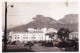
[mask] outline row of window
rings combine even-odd
[[[28,39],[28,37],[23,37],[23,39]],[[31,37],[31,39],[36,39],[36,37]],[[19,37],[15,37],[15,39],[19,39]],[[42,37],[41,37],[42,39],[44,38]]]
[[[41,31],[33,31],[36,32],[43,32]]]
[[[72,39],[77,38],[79,37],[69,37],[69,39]]]
[[[77,38],[79,37],[68,37],[71,39]]]
[[[27,35],[22,35],[25,36],[29,36]],[[14,36],[18,36],[20,35],[16,35]],[[33,35],[31,36],[35,36],[37,35]],[[40,35],[38,36],[42,36],[44,35]]]
[[[69,34],[73,36],[78,36],[78,34]]]

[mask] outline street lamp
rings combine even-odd
[[[7,2],[5,2],[5,29],[4,34],[5,32],[4,37],[4,52],[8,51],[7,50],[7,10],[8,6],[7,7]],[[9,5],[11,7],[13,7],[13,5]]]

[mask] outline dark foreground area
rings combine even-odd
[[[79,46],[77,42],[71,41],[66,41],[68,42],[65,41],[57,43],[59,42],[46,42],[42,41],[44,42],[37,42],[31,43],[29,42],[25,44],[19,44],[21,43],[17,44],[7,44],[7,51],[6,52],[78,52],[79,50],[78,46],[79,48]],[[3,51],[2,49],[3,53],[4,51],[3,52],[4,49],[4,44],[2,47]]]

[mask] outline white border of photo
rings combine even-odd
[[[66,0],[0,0],[1,2],[0,2],[0,53],[26,53],[26,52],[2,52],[2,2],[8,1],[7,2],[66,2]],[[80,0],[70,0],[70,2],[80,2]],[[49,52],[33,52],[33,53],[49,53]],[[79,28],[79,33],[80,33],[80,28],[79,28],[80,27],[80,22],[78,26],[79,26],[78,28]],[[79,3],[79,9],[78,10],[79,10],[79,13],[80,13],[80,10],[79,9],[80,9],[80,3]],[[50,53],[59,53],[59,52],[50,52]],[[79,44],[80,44],[80,41],[79,41]],[[79,48],[80,48],[80,45],[79,45]],[[29,52],[29,53],[32,53],[32,52]],[[74,53],[74,52],[71,52],[71,53]],[[79,52],[76,52],[76,53],[79,53]],[[69,53],[68,51],[67,53]],[[80,21],[80,18],[79,18]],[[80,39],[80,36],[79,36]],[[80,51],[80,49],[79,50]],[[80,15],[80,14],[79,14]],[[28,53],[28,52],[27,53]],[[62,52],[61,53],[62,53]],[[64,52],[65,53],[65,52]]]

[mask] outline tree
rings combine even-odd
[[[70,33],[69,29],[61,28],[60,28],[58,32],[57,31],[58,36],[62,41],[65,40],[67,40],[65,39],[69,37],[69,33]]]
[[[61,40],[63,42],[59,42],[58,48],[59,47],[63,52],[64,50],[65,52],[66,46],[67,48],[69,43],[65,41],[69,36],[70,31],[68,30],[70,29],[60,28],[58,32],[57,31],[58,36]],[[63,48],[64,48],[64,49],[63,50]]]

